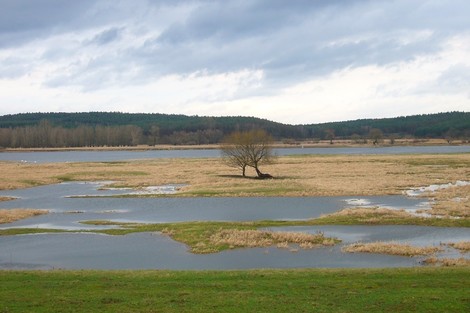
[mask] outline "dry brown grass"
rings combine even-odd
[[[470,250],[470,241],[464,241],[460,242],[454,243],[449,243],[448,245],[456,249],[460,250],[464,252],[469,252]]]
[[[392,242],[373,242],[371,243],[357,243],[353,244],[343,247],[342,251],[344,252],[355,253],[359,252],[364,253],[374,253],[395,255],[406,256],[410,256],[427,255],[435,253],[442,249],[438,247],[421,247],[411,246],[411,245]]]
[[[19,220],[35,216],[46,214],[49,212],[45,210],[29,209],[3,209],[1,210],[0,211],[0,224],[6,223],[10,223]]]
[[[239,171],[228,167],[222,163],[220,159],[157,159],[126,162],[83,163],[27,164],[0,162],[3,179],[0,183],[0,189],[14,189],[46,184],[51,184],[66,180],[80,180],[87,181],[114,180],[117,185],[136,187],[176,183],[189,184],[182,191],[183,196],[336,196],[399,194],[409,188],[464,180],[470,176],[470,154],[451,154],[449,155],[418,155],[348,156],[344,155],[334,156],[301,156],[279,157],[276,164],[263,166],[261,170],[273,175],[276,179],[260,180],[242,178]],[[247,172],[248,175],[255,176],[255,172]]]
[[[424,260],[423,263],[427,265],[435,265],[448,267],[452,267],[456,266],[459,267],[466,266],[470,266],[470,259],[460,258],[441,258],[431,257]]]
[[[433,198],[437,202],[432,206],[432,210],[428,213],[435,215],[470,218],[470,185],[465,186],[455,186],[447,189],[443,189],[427,195]]]
[[[8,201],[13,200],[16,198],[8,197],[0,196],[0,202],[3,201]]]
[[[300,248],[309,249],[321,246],[331,246],[336,243],[335,239],[323,237],[325,236],[321,233],[315,234],[310,234],[295,232],[278,232],[254,230],[221,229],[210,237],[210,243],[217,245],[227,245],[231,248],[242,247],[267,247],[275,245],[280,248],[289,248],[289,244],[297,244]]]

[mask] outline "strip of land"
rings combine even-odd
[[[182,184],[186,185],[177,196],[226,196],[230,197],[247,196],[355,196],[400,194],[405,190],[417,187],[466,180],[470,177],[470,154],[431,154],[427,155],[307,155],[279,157],[276,163],[261,167],[263,171],[272,174],[276,179],[260,180],[241,177],[241,171],[228,167],[218,158],[191,159],[158,159],[134,161],[83,163],[64,163],[34,164],[10,162],[0,162],[0,168],[3,178],[0,182],[0,190],[23,188],[66,181],[115,181],[115,186],[136,187],[154,186],[172,184]],[[255,172],[246,175],[256,176]]]

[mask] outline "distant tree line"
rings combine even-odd
[[[22,148],[71,147],[88,147],[121,146],[153,145],[162,144],[181,145],[186,144],[190,145],[209,144],[219,143],[223,137],[223,133],[219,130],[210,129],[206,130],[199,130],[194,132],[176,131],[168,135],[160,135],[158,126],[154,126],[146,131],[139,127],[134,125],[114,126],[87,126],[83,125],[73,128],[65,128],[61,126],[53,126],[47,120],[43,120],[37,126],[28,126],[12,128],[0,128],[0,147]]]
[[[369,119],[341,122],[304,125],[289,125],[252,117],[209,117],[157,114],[134,114],[114,112],[92,112],[88,113],[29,113],[0,116],[0,147],[24,148],[47,147],[84,147],[154,145],[159,144],[184,145],[194,145],[220,143],[225,136],[237,131],[241,132],[256,129],[263,129],[275,140],[283,140],[288,143],[304,140],[327,140],[332,143],[338,139],[349,139],[360,144],[369,141],[376,144],[385,139],[389,139],[392,144],[395,139],[412,137],[417,138],[444,138],[451,142],[455,140],[470,140],[470,112],[454,112],[383,119]]]

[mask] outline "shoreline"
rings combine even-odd
[[[393,145],[387,141],[378,145],[360,143],[356,143],[350,140],[335,140],[332,145],[328,140],[316,141],[302,141],[291,143],[276,142],[271,146],[275,148],[338,148],[391,147],[416,146],[465,146],[470,145],[468,142],[449,143],[443,139],[397,139]],[[4,148],[0,149],[0,153],[5,152],[50,152],[73,151],[154,151],[177,150],[213,150],[220,149],[220,144],[192,145],[169,145],[165,144],[152,146],[145,145],[129,146],[77,147],[66,147],[22,148]]]

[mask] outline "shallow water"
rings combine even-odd
[[[96,226],[80,226],[79,221],[90,220],[109,220],[127,222],[141,222],[154,223],[196,221],[244,221],[267,220],[301,220],[319,217],[323,214],[328,214],[351,206],[352,199],[348,197],[259,197],[237,198],[212,198],[208,197],[194,198],[161,197],[157,198],[106,198],[102,196],[125,194],[129,190],[101,190],[101,183],[89,183],[71,182],[54,185],[43,186],[19,190],[1,191],[0,196],[14,196],[16,200],[0,202],[0,208],[26,208],[51,210],[50,214],[35,217],[0,226],[0,228],[23,227],[42,227],[69,229],[73,230],[81,228],[96,228]],[[399,209],[421,207],[427,203],[426,199],[410,198],[403,196],[378,196],[374,197],[362,197],[360,201],[365,201],[372,206],[390,207]],[[70,197],[79,195],[100,196],[92,198],[76,198]]]
[[[46,269],[55,268],[78,269],[239,269],[262,268],[355,267],[388,267],[419,266],[422,259],[387,255],[341,253],[341,247],[352,242],[395,241],[419,245],[438,245],[442,242],[470,241],[470,231],[466,228],[451,228],[408,226],[310,226],[300,227],[270,228],[277,231],[298,231],[310,233],[322,231],[325,235],[340,238],[344,242],[336,246],[294,252],[276,247],[232,250],[210,255],[195,255],[188,252],[186,246],[160,234],[142,233],[123,236],[112,236],[84,233],[42,234],[9,236],[0,236],[0,268],[13,269]],[[0,228],[24,227],[57,228],[77,231],[111,227],[105,226],[82,225],[79,221],[92,220],[106,220],[155,223],[190,221],[239,221],[308,219],[356,205],[378,206],[412,210],[417,207],[422,207],[427,203],[427,199],[393,196],[352,198],[348,197],[196,198],[106,198],[101,196],[129,193],[129,190],[101,190],[102,183],[87,183],[73,182],[11,191],[1,191],[0,195],[13,196],[18,198],[12,201],[0,202],[0,209],[11,208],[34,208],[51,210],[50,214],[38,216],[8,224],[3,224]],[[461,257],[460,253],[449,248],[439,256]],[[78,195],[91,195],[97,198],[70,198]]]

